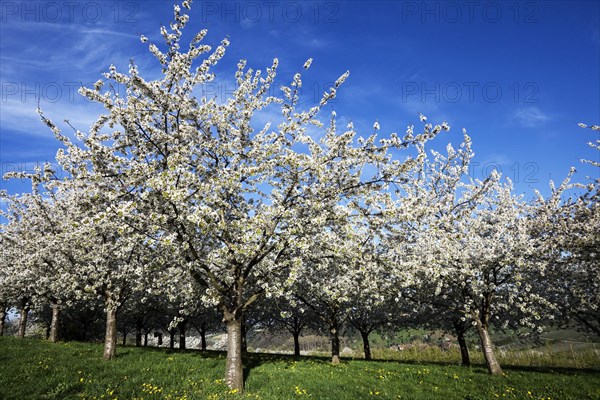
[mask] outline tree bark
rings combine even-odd
[[[337,324],[332,324],[330,327],[331,342],[332,358],[332,364],[336,365],[340,363],[340,351],[339,330]]]
[[[117,336],[117,306],[107,301],[106,310],[106,327],[103,358],[106,360],[111,360],[116,356]]]
[[[301,355],[300,352],[300,343],[299,339],[300,335],[300,332],[296,331],[294,333],[293,331],[294,347],[294,356],[298,357]]]
[[[230,389],[242,392],[244,384],[243,379],[242,348],[242,321],[240,317],[233,317],[225,319],[227,327],[227,356],[225,376],[225,380]]]
[[[137,323],[136,324],[136,341],[135,346],[137,347],[141,347],[142,343],[142,328],[141,324]]]
[[[159,332],[157,337],[158,341],[158,346],[162,346],[163,344],[163,336],[162,332]]]
[[[184,320],[179,323],[179,348],[182,349],[186,349],[186,327],[187,321]]]
[[[22,338],[21,339],[25,337],[27,321],[28,317],[28,313],[30,309],[31,308],[27,305],[23,305],[21,308],[20,313],[19,327],[18,334],[18,338]]]
[[[127,334],[127,332],[123,331],[123,335],[122,344],[124,346],[126,346]]]
[[[502,374],[502,370],[497,360],[494,350],[493,344],[490,337],[487,324],[482,323],[479,319],[476,319],[476,327],[478,332],[482,347],[482,349],[488,370],[492,375],[497,375]]]
[[[81,336],[81,341],[83,341],[85,342],[87,338],[88,322],[85,322],[85,320],[82,324],[82,328],[80,338]]]
[[[365,355],[365,360],[372,360],[372,358],[369,340],[369,336],[370,332],[365,330],[364,331],[360,331],[363,342],[364,353]]]
[[[207,349],[206,334],[206,329],[203,327],[202,327],[199,332],[201,337],[201,350],[204,351]]]
[[[173,330],[169,330],[170,340],[170,349],[174,349],[175,336],[175,332]]]
[[[2,336],[4,335],[5,323],[7,313],[6,312],[6,307],[4,304],[0,304],[0,336]]]
[[[457,338],[460,349],[461,354],[462,364],[464,366],[471,366],[469,352],[468,348],[464,334],[464,332],[461,332],[457,334]]]
[[[470,325],[468,322],[464,322],[459,319],[455,319],[453,323],[457,337],[457,340],[460,348],[462,363],[463,366],[471,366],[469,352],[465,336],[466,331],[469,329]]]
[[[462,365],[466,367],[471,366],[471,357],[469,357],[469,348],[467,345],[467,341],[465,337],[465,332],[467,332],[472,325],[467,321],[463,321],[458,318],[451,322],[454,324],[454,331],[456,334],[456,338],[458,342],[458,346],[460,347],[460,356],[462,360]]]
[[[49,341],[55,344],[58,340],[59,326],[60,308],[58,304],[52,304],[52,317],[50,326]]]
[[[293,334],[294,346],[294,356],[298,357],[301,355],[300,350],[300,343],[299,339],[304,326],[300,319],[297,315],[294,315],[291,327],[288,327],[288,331]]]

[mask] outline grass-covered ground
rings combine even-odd
[[[497,399],[600,399],[600,369],[587,367],[579,368],[505,366],[505,376],[491,377],[481,365],[468,368],[442,362],[425,362],[405,359],[401,361],[378,361],[344,360],[340,366],[332,366],[326,358],[306,357],[296,360],[292,357],[262,354],[249,354],[246,364],[246,390],[243,396],[229,392],[222,380],[225,361],[223,353],[127,347],[118,349],[118,358],[109,362],[101,361],[102,348],[100,344],[78,343],[73,342],[53,344],[40,340],[0,337],[0,399],[30,400],[35,399],[217,399],[239,398],[284,400],[309,397],[315,399]]]

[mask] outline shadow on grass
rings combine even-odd
[[[501,364],[502,370],[509,371],[534,372],[543,373],[577,374],[583,373],[596,374],[600,373],[600,368],[575,368],[569,367],[545,366],[529,366],[506,364]],[[473,363],[469,366],[463,366],[460,364],[454,362],[418,360],[400,360],[378,359],[371,360],[380,363],[393,363],[413,365],[431,365],[444,366],[461,367],[467,369],[475,369],[484,374],[488,374],[487,366],[483,363]],[[348,360],[370,362],[360,358],[347,358]]]
[[[259,353],[245,353],[243,357],[244,381],[247,381],[253,369],[265,364],[282,362],[309,361],[327,364],[331,363],[331,358],[327,356],[317,356],[310,355],[296,356],[289,354]],[[153,347],[119,346],[118,356],[124,356],[133,355],[136,349],[146,351],[162,353],[166,355],[173,354],[188,354],[209,359],[219,359],[224,360],[227,352],[216,350],[180,349],[175,348]],[[547,373],[552,374],[563,374],[567,375],[586,374],[596,375],[600,372],[600,368],[579,368],[548,366],[549,367],[537,366],[527,366],[506,364],[501,366],[504,371]],[[370,361],[354,357],[343,357],[341,362],[361,362],[368,363],[372,362],[383,363],[389,363],[411,365],[428,365],[460,367],[460,364],[441,361],[407,360],[374,359]],[[475,363],[470,366],[466,366],[463,368],[474,370],[475,373],[488,374],[485,364],[479,363]]]
[[[559,367],[551,367],[529,366],[512,365],[508,364],[502,366],[503,370],[512,371],[530,372],[547,373],[557,373],[569,375],[582,374],[592,374],[597,376],[600,372],[600,368],[581,368]]]
[[[252,370],[262,365],[273,363],[277,363],[286,362],[290,364],[300,361],[312,361],[313,363],[330,364],[332,358],[324,356],[297,356],[290,354],[262,353],[244,353],[244,383],[248,380]]]

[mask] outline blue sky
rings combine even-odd
[[[404,131],[409,123],[419,127],[419,111],[433,122],[449,121],[452,131],[437,139],[437,144],[460,143],[462,127],[470,133],[476,154],[471,175],[481,179],[495,167],[514,180],[516,189],[531,198],[532,187],[547,192],[549,178],[559,183],[573,165],[578,168],[577,180],[584,181],[586,175],[598,177],[598,169],[581,165],[580,158],[600,158],[586,143],[598,137],[593,131],[580,129],[576,123],[600,124],[600,2],[590,1],[363,1],[273,1],[194,1],[186,34],[190,37],[202,28],[208,28],[207,44],[216,45],[227,35],[232,43],[217,70],[217,83],[205,90],[223,98],[232,88],[233,75],[238,59],[246,58],[250,67],[264,70],[276,56],[280,62],[279,77],[285,84],[310,56],[314,59],[311,69],[304,77],[304,101],[308,104],[319,100],[321,93],[347,69],[351,75],[329,107],[343,120],[352,121],[363,136],[372,132],[373,121],[378,120],[384,133]],[[0,9],[0,161],[3,173],[17,169],[31,170],[37,162],[52,161],[58,145],[49,130],[40,123],[35,112],[38,99],[47,116],[59,123],[66,118],[80,130],[86,130],[101,110],[76,94],[77,87],[95,82],[112,63],[126,72],[129,59],[134,59],[144,77],[157,77],[157,64],[138,37],[142,34],[159,43],[159,26],[171,22],[172,1],[0,1]],[[0,188],[13,193],[29,190],[25,182],[0,181]]]

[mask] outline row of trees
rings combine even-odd
[[[2,194],[7,205],[1,230],[0,303],[17,306],[24,320],[32,304],[50,304],[53,311],[50,338],[56,341],[60,309],[77,301],[102,301],[106,319],[104,359],[115,357],[119,313],[129,302],[139,309],[162,298],[176,310],[175,325],[204,310],[217,309],[227,330],[227,361],[225,380],[232,389],[243,390],[242,351],[245,324],[278,319],[295,335],[302,331],[305,314],[314,313],[328,329],[332,342],[332,360],[339,363],[339,334],[343,324],[350,322],[363,336],[368,357],[368,333],[391,320],[454,327],[460,340],[471,325],[476,328],[490,373],[501,373],[489,333],[490,326],[524,326],[537,330],[551,319],[577,322],[599,333],[598,180],[578,189],[584,194],[567,199],[571,174],[549,197],[527,202],[515,195],[511,183],[494,172],[482,182],[468,178],[472,142],[465,132],[461,146],[448,145],[445,151],[428,150],[436,136],[450,127],[445,123],[432,125],[421,115],[422,132],[410,126],[404,135],[379,135],[380,125],[375,122],[371,136],[360,138],[351,123],[340,129],[335,111],[322,123],[322,111],[348,76],[346,71],[316,105],[304,110],[300,103],[301,73],[282,89],[282,97],[272,96],[269,89],[276,83],[277,59],[264,75],[238,62],[235,92],[224,103],[200,95],[197,86],[215,79],[212,69],[224,55],[228,39],[214,49],[201,43],[207,31],[198,33],[183,52],[182,31],[189,17],[176,5],[172,24],[160,29],[166,45],[148,47],[162,68],[162,79],[146,81],[132,62],[127,74],[113,67],[91,88],[81,88],[81,94],[106,109],[88,131],[67,135],[39,110],[42,120],[62,144],[55,157],[61,173],[47,163],[32,173],[12,173],[9,177],[31,179],[32,193],[13,196]],[[278,118],[262,126],[256,121],[275,108],[281,110]]]

